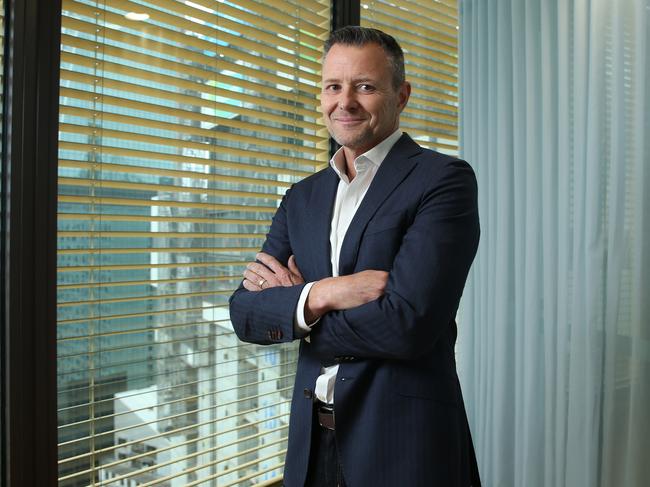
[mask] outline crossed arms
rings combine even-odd
[[[444,164],[410,209],[414,216],[400,235],[400,244],[388,272],[364,269],[357,273],[316,281],[309,294],[305,309],[307,323],[320,316],[320,322],[311,329],[310,351],[324,357],[349,356],[373,358],[413,359],[428,352],[453,321],[469,268],[476,252],[479,234],[476,187],[473,171],[465,162],[456,160]],[[294,340],[293,322],[299,297],[305,284],[296,262],[289,257],[293,254],[287,214],[292,212],[294,222],[305,202],[301,192],[290,191],[276,214],[259,262],[247,266],[244,283],[231,297],[231,321],[241,340],[263,344]],[[365,255],[383,252],[382,238],[362,243]],[[261,279],[265,279],[263,292],[258,285]]]
[[[328,312],[335,310],[344,310],[359,306],[379,298],[384,292],[388,278],[388,273],[384,271],[372,270],[368,270],[344,276],[330,277],[315,282],[310,291],[304,309],[306,323],[312,323]],[[293,255],[289,257],[288,267],[283,266],[278,260],[263,252],[259,252],[256,257],[259,262],[252,262],[248,264],[244,274],[243,286],[249,291],[254,292],[269,288],[280,286],[288,287],[304,283],[304,279],[298,268]]]

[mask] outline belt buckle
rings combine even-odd
[[[334,431],[335,429],[335,415],[333,406],[322,404],[318,406],[317,414],[318,412],[318,420],[321,427]]]

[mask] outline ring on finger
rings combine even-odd
[[[268,280],[261,278],[258,282],[258,286],[261,288],[263,288],[263,286],[267,281]]]

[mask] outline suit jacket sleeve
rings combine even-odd
[[[382,358],[413,359],[424,354],[433,347],[443,331],[453,322],[469,269],[476,252],[479,236],[476,180],[471,167],[463,161],[451,159],[422,194],[412,223],[406,230],[390,271],[385,295],[376,300],[355,308],[327,313],[311,333],[311,351],[322,357],[348,356]],[[356,268],[355,272],[365,269]]]
[[[241,340],[264,345],[268,344],[291,341],[295,338],[293,326],[295,312],[298,300],[304,284],[288,287],[276,287],[257,292],[251,292],[246,290],[241,283],[239,287],[230,298],[230,316],[235,332]],[[288,234],[287,217],[287,201],[290,196],[290,189],[285,195],[274,217],[262,251],[275,257],[278,261],[287,266],[288,259],[292,252]]]

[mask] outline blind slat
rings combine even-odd
[[[232,211],[244,214],[248,210],[252,212],[276,212],[276,207],[233,205],[181,201],[173,200],[156,201],[128,198],[119,198],[108,196],[104,196],[97,198],[89,196],[59,195],[59,203],[69,203],[85,205],[97,205],[102,207],[119,206],[136,206],[157,207],[155,206],[186,208],[195,210]],[[72,249],[59,249],[59,252],[67,252],[72,251]],[[170,251],[181,251],[178,249],[170,249]],[[147,251],[153,251],[153,249],[144,249]],[[192,248],[185,251],[192,251]],[[163,251],[166,249],[157,249]]]

